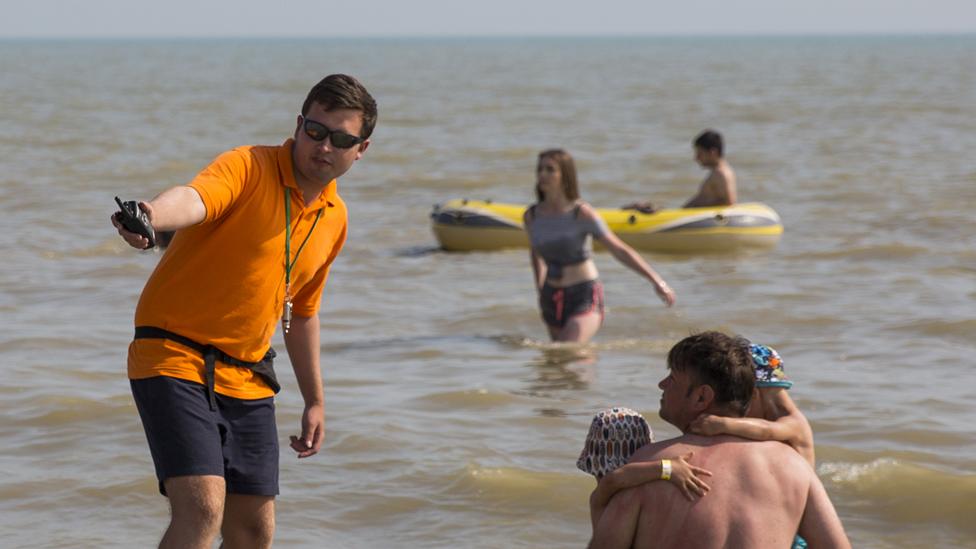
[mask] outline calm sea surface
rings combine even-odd
[[[583,547],[589,536],[587,497],[595,482],[574,467],[592,414],[611,404],[643,410],[660,439],[678,434],[656,415],[666,351],[690,331],[721,328],[775,346],[796,384],[791,393],[814,425],[820,474],[856,547],[976,547],[976,225],[976,36],[863,38],[0,42],[0,366],[6,376],[0,388],[0,547],[150,547],[158,541],[169,510],[156,491],[152,465],[124,372],[135,301],[160,255],[127,249],[109,225],[114,195],[143,199],[188,180],[221,151],[243,144],[277,144],[289,136],[306,91],[332,71],[356,74],[379,100],[380,121],[368,153],[339,184],[352,218],[349,240],[332,273],[322,307],[322,352],[327,402],[327,438],[323,453],[302,463],[283,453],[277,547]],[[678,293],[676,308],[662,308],[650,285],[603,253],[596,256],[607,291],[609,314],[587,361],[544,341],[526,251],[450,254],[437,252],[427,217],[433,204],[456,196],[528,203],[533,195],[535,153],[544,148],[565,147],[577,158],[584,198],[601,207],[647,198],[673,207],[691,195],[703,174],[692,161],[691,139],[707,126],[724,132],[742,200],[762,200],[780,212],[787,230],[778,248],[757,255],[646,255]],[[285,387],[278,400],[280,435],[297,434],[302,403],[286,357],[279,364]]]

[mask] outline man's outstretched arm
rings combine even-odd
[[[173,231],[198,224],[204,220],[207,212],[205,204],[196,190],[188,186],[177,186],[166,190],[148,202],[140,202],[139,206],[147,215],[150,222],[157,233]],[[140,249],[146,249],[150,241],[141,235],[127,231],[113,215],[111,221],[125,241],[131,246]]]
[[[594,531],[593,537],[589,545],[589,549],[628,549],[632,547],[640,516],[641,506],[638,488],[629,488],[616,493],[610,501],[599,520]]]

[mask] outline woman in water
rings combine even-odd
[[[522,219],[530,240],[533,272],[543,318],[553,341],[586,343],[597,333],[604,316],[603,288],[595,265],[591,258],[592,237],[596,237],[616,259],[650,281],[661,300],[668,306],[674,305],[675,293],[657,272],[653,269],[629,246],[612,233],[597,212],[588,204],[580,199],[574,162],[571,156],[562,149],[544,150],[538,157],[536,193],[538,201],[527,209]]]

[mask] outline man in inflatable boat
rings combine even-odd
[[[731,166],[724,157],[722,136],[716,131],[708,129],[698,135],[693,143],[696,163],[709,171],[696,194],[684,204],[682,208],[729,206],[737,203],[736,176]],[[635,209],[643,213],[653,213],[659,208],[651,202],[637,202],[623,206],[624,209]]]

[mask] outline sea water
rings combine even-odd
[[[595,482],[574,467],[591,418],[602,407],[621,404],[644,412],[659,439],[679,434],[656,415],[667,350],[695,330],[722,329],[777,347],[795,384],[791,394],[813,424],[820,475],[856,547],[971,546],[976,538],[976,373],[976,241],[971,208],[976,202],[976,37],[415,39],[361,40],[8,41],[0,43],[0,251],[0,359],[6,379],[0,386],[0,507],[4,547],[144,547],[156,544],[168,518],[124,372],[135,300],[160,255],[126,248],[109,223],[114,198],[147,199],[169,186],[183,184],[222,151],[243,144],[277,144],[292,135],[307,90],[327,73],[346,72],[360,77],[379,102],[379,124],[364,158],[339,182],[350,211],[350,236],[324,291],[321,336],[327,414],[326,441],[320,455],[300,462],[283,446],[276,546],[287,547],[581,547],[589,538],[587,497]],[[536,154],[560,146],[575,155],[583,198],[603,208],[643,199],[675,207],[692,195],[704,174],[693,162],[691,140],[705,127],[722,131],[743,201],[762,201],[780,212],[786,231],[777,248],[761,253],[643,255],[678,292],[675,308],[663,308],[649,284],[602,252],[594,257],[606,286],[608,316],[587,357],[545,342],[527,251],[439,253],[427,219],[433,204],[458,196],[528,204],[532,200]],[[283,352],[278,417],[282,438],[299,432],[302,401]]]

